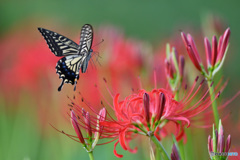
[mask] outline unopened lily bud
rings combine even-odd
[[[173,144],[171,156],[171,160],[181,160],[180,155],[180,154],[177,149],[175,144]]]
[[[77,119],[73,110],[71,110],[71,122],[74,129],[79,139],[82,144],[85,144],[85,142],[81,132],[80,128],[78,124]]]
[[[143,102],[145,113],[145,117],[148,124],[150,121],[150,115],[149,110],[150,102],[149,95],[146,93],[144,93],[143,98]]]
[[[165,105],[165,103],[166,99],[164,94],[162,93],[160,93],[159,96],[158,106],[156,107],[158,107],[157,112],[156,120],[159,121],[161,119]]]

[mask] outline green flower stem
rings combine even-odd
[[[157,149],[162,155],[164,159],[165,160],[171,160],[165,149],[162,145],[154,135],[151,135],[150,138],[155,145],[156,145]]]
[[[179,91],[178,89],[175,93],[174,99],[177,101],[179,100]]]
[[[181,158],[184,160],[185,159],[184,148],[183,140],[180,140],[178,144]]]
[[[181,158],[184,159],[185,159],[184,148],[183,140],[180,140],[178,144]],[[179,101],[179,91],[180,90],[176,91],[174,99],[177,101]],[[180,123],[181,123],[181,122],[180,121]]]
[[[219,116],[217,108],[217,103],[215,99],[215,96],[214,89],[213,85],[211,86],[212,81],[210,79],[208,82],[209,92],[211,97],[212,105],[213,112],[216,126],[218,126],[219,118]]]
[[[93,152],[91,151],[92,152],[88,152],[89,156],[89,158],[90,160],[94,160]]]

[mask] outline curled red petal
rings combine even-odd
[[[131,149],[128,142],[127,145],[128,151],[132,153],[136,153],[138,149],[136,146],[134,149]],[[128,141],[129,142],[131,139],[128,140]]]
[[[115,156],[119,158],[122,158],[124,156],[119,154],[118,154],[116,150],[116,147],[119,142],[118,140],[114,145],[114,151],[113,151]]]
[[[119,106],[118,99],[120,95],[121,94],[116,94],[116,96],[114,98],[114,108],[117,113],[119,110]]]
[[[181,133],[180,131],[179,135],[176,135],[176,139],[177,141],[181,140],[185,133],[184,134],[184,130],[181,126]]]
[[[188,125],[187,128],[190,126],[190,120],[188,118],[182,117],[171,117],[166,119],[169,119],[167,120],[177,121],[178,120],[187,122]]]
[[[125,136],[125,131],[126,130],[122,131],[121,132],[119,135],[119,141],[121,146],[124,150],[128,150],[126,145]]]

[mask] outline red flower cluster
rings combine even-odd
[[[138,92],[128,96],[123,100],[119,101],[120,94],[115,94],[113,102],[113,108],[117,119],[115,120],[112,118],[107,118],[106,121],[101,122],[100,125],[104,127],[102,134],[107,138],[119,138],[115,145],[114,152],[117,157],[123,157],[116,152],[116,147],[119,142],[123,149],[131,152],[135,152],[137,150],[129,148],[129,143],[133,138],[136,133],[145,135],[154,134],[159,140],[161,139],[160,134],[163,127],[167,127],[169,121],[176,123],[176,137],[178,141],[183,137],[184,133],[184,126],[189,127],[191,123],[191,119],[208,108],[212,102],[208,94],[208,90],[202,94],[201,91],[202,86],[204,81],[201,82],[197,88],[197,77],[195,82],[188,92],[180,101],[176,101],[172,92],[162,88],[158,89],[153,89],[152,91],[148,92],[143,89],[138,91]],[[199,93],[203,95],[193,105],[192,103],[199,95]]]

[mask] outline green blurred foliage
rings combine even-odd
[[[29,28],[29,35],[37,32],[37,27],[55,26],[52,30],[60,28],[72,28],[77,31],[84,23],[89,23],[96,27],[101,25],[108,24],[116,26],[122,29],[128,37],[132,37],[148,41],[155,45],[166,37],[170,36],[172,32],[177,32],[187,27],[201,30],[201,19],[204,14],[211,13],[218,15],[227,21],[227,24],[231,29],[230,47],[228,56],[223,68],[223,73],[224,77],[230,77],[230,83],[227,88],[228,97],[232,96],[240,86],[238,80],[240,76],[239,72],[240,66],[238,61],[240,57],[239,50],[239,37],[240,33],[239,12],[240,1],[235,0],[229,1],[220,1],[198,0],[199,1],[185,0],[178,1],[170,0],[159,1],[155,0],[150,1],[140,0],[119,0],[112,1],[108,0],[94,1],[81,0],[69,1],[51,1],[47,0],[35,1],[23,0],[25,1],[12,1],[2,0],[0,3],[0,39],[5,37],[13,30],[24,27]],[[37,110],[33,107],[37,104],[26,97],[21,97],[21,101],[15,106],[12,104],[8,104],[6,100],[1,95],[0,104],[0,159],[9,160],[19,159],[23,160],[62,159],[88,159],[87,153],[82,149],[81,144],[72,141],[67,137],[57,132],[49,126],[47,126],[44,134],[36,118]],[[113,154],[113,143],[107,145],[96,147],[94,154],[97,159],[117,159]],[[139,150],[137,154],[131,154],[124,151],[119,147],[120,153],[124,154],[123,159],[143,159],[145,151]],[[194,152],[198,157],[190,153],[190,157],[194,157],[199,160],[207,156],[207,147],[202,144],[204,140],[194,139],[199,142],[197,148],[203,150],[204,154],[200,156],[199,152]],[[16,107],[17,109],[13,112],[8,111],[7,107]],[[61,114],[56,111],[57,103],[53,106],[47,106],[55,108],[55,114]],[[63,123],[59,128],[65,128],[65,126],[71,124]],[[236,117],[239,112],[237,111],[232,114]],[[164,142],[166,146],[170,146],[168,142]],[[54,112],[51,108],[49,112]]]

